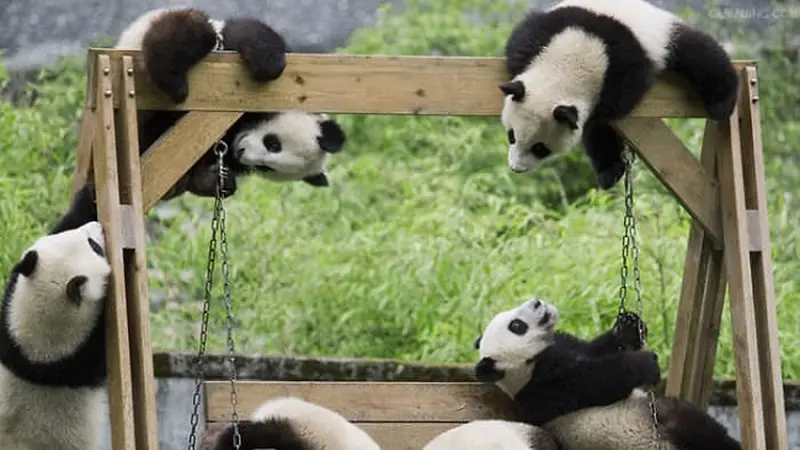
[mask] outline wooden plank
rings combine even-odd
[[[142,201],[143,211],[146,212],[156,204],[162,197],[216,141],[222,137],[228,129],[242,114],[241,112],[194,111],[186,114],[169,130],[156,141],[142,156],[141,166],[142,184]]]
[[[696,371],[692,383],[692,394],[695,404],[703,408],[708,408],[715,386],[713,376],[726,291],[727,285],[727,279],[724,267],[724,252],[713,249],[708,264],[706,286],[698,320],[702,324],[699,328],[700,333],[697,339],[699,345],[696,346],[692,357],[695,362]]]
[[[750,66],[742,70],[743,85],[740,112],[745,205],[755,211],[757,230],[750,232],[758,235],[752,237],[757,243],[757,249],[751,249],[750,260],[754,298],[755,328],[761,372],[761,388],[763,400],[764,422],[767,449],[788,450],[788,437],[782,380],[777,318],[767,209],[766,188],[760,125],[760,114],[757,101],[757,82],[756,67]]]
[[[237,383],[239,401],[237,406],[240,417],[248,416],[261,404],[269,398],[285,396],[296,396],[335,410],[352,422],[454,422],[495,418],[512,418],[510,399],[497,388],[479,383],[374,382],[293,382],[243,381]],[[225,421],[229,419],[230,393],[229,382],[205,382],[206,417],[208,421]]]
[[[720,195],[723,217],[725,262],[729,287],[730,307],[736,380],[737,401],[740,415],[741,445],[748,450],[767,450],[763,418],[763,406],[753,301],[752,278],[750,267],[743,174],[739,124],[738,106],[725,124],[728,138],[718,153],[718,160],[721,186]]]
[[[125,274],[121,241],[121,225],[118,213],[119,205],[118,171],[114,117],[114,112],[111,101],[113,97],[111,65],[107,56],[99,55],[96,66],[97,92],[97,131],[93,154],[97,198],[98,216],[103,228],[106,242],[106,254],[112,269],[109,288],[110,292],[107,307],[107,337],[108,395],[111,432],[112,450],[136,450],[134,431],[130,348],[126,310]]]
[[[497,86],[507,79],[503,58],[494,57],[420,56],[323,54],[287,54],[287,67],[281,78],[265,85],[255,83],[244,70],[239,55],[233,52],[218,52],[209,55],[190,72],[189,81],[191,87],[187,101],[177,106],[155,89],[141,70],[137,71],[138,104],[140,109],[210,111],[270,111],[290,109],[335,113],[500,116],[502,96]],[[631,115],[646,117],[707,117],[698,99],[677,76],[664,76],[651,90]],[[113,64],[118,65],[122,54],[134,55],[138,68],[142,63],[140,51],[93,48],[90,53],[110,55]]]
[[[618,121],[614,125],[625,137],[634,150],[639,154],[649,168],[693,218],[698,220],[715,241],[721,242],[722,232],[719,213],[718,184],[661,119],[653,118],[640,118],[628,117]]]
[[[433,438],[446,431],[462,424],[462,422],[421,423],[376,422],[374,423],[361,423],[357,425],[372,437],[380,446],[382,450],[419,450]],[[209,437],[208,441],[204,438],[199,450],[211,449],[214,436],[226,426],[225,422],[215,422],[208,425],[205,435]]]
[[[124,251],[125,275],[128,304],[128,319],[130,326],[131,371],[134,405],[134,427],[136,435],[137,450],[158,450],[158,436],[156,410],[155,379],[153,371],[152,348],[150,343],[148,282],[146,262],[146,242],[142,204],[140,163],[134,79],[134,68],[132,58],[126,56],[123,60],[121,90],[118,95],[123,99],[123,107],[118,110],[121,124],[119,161],[120,201],[126,205],[131,213],[126,225],[133,239],[133,247]]]
[[[82,116],[77,145],[75,166],[71,191],[71,195],[74,199],[75,194],[86,182],[92,169],[92,143],[95,138],[97,120],[94,112],[88,108],[84,108],[82,112]]]

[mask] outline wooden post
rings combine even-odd
[[[148,284],[144,249],[146,245],[142,207],[133,59],[129,57],[123,58],[123,65],[114,71],[107,55],[98,55],[95,64],[96,85],[93,90],[96,96],[96,112],[85,117],[96,117],[94,150],[85,145],[81,150],[93,155],[96,186],[98,215],[106,237],[108,258],[112,268],[112,277],[108,310],[108,337],[107,352],[109,376],[109,402],[112,446],[113,450],[158,450],[156,422],[155,388],[150,341]],[[113,105],[115,95],[122,106],[115,111]]]

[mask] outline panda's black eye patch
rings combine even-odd
[[[516,335],[523,335],[527,332],[529,327],[527,323],[519,319],[513,319],[508,326],[508,330],[512,333]]]
[[[530,150],[535,157],[539,159],[544,159],[552,154],[551,150],[542,142],[538,142],[533,145]]]
[[[282,150],[282,145],[280,139],[274,133],[269,133],[264,136],[262,140],[264,146],[269,153],[280,153]]]
[[[516,142],[514,131],[513,129],[509,129],[507,133],[507,136],[509,144],[515,144]]]
[[[88,241],[89,245],[94,252],[98,255],[102,257],[106,256],[105,255],[103,248],[96,241],[91,238],[88,238]]]

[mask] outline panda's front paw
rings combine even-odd
[[[712,120],[719,121],[723,121],[729,118],[734,109],[736,101],[736,97],[735,93],[732,95],[727,97],[720,101],[710,102],[706,104],[706,112]]]
[[[598,183],[602,189],[608,190],[615,185],[621,178],[625,171],[625,167],[624,162],[620,160],[600,169],[596,171]]]
[[[174,103],[179,104],[185,102],[188,97],[189,88],[186,78],[179,78],[167,81],[162,81],[159,86],[163,93],[169,97]]]
[[[661,379],[661,373],[657,355],[653,352],[647,351],[635,351],[627,354],[635,377],[634,384],[638,386],[649,385],[655,385],[659,383]]]
[[[648,332],[646,324],[637,314],[630,312],[624,312],[618,316],[612,329],[612,331],[620,347],[624,350],[638,350],[642,348]]]

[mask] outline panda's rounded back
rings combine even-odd
[[[450,429],[438,435],[424,446],[422,450],[461,450],[465,449],[480,450],[556,450],[557,446],[551,436],[543,429],[525,423],[500,420],[476,420]]]
[[[39,238],[24,254],[17,267],[33,264],[30,274],[20,273],[11,274],[14,280],[9,287],[4,300],[7,332],[27,359],[35,363],[48,363],[72,355],[92,333],[103,310],[108,287],[108,280],[111,270],[105,255],[105,241],[101,225],[96,220],[78,228]],[[79,297],[79,301],[67,294],[70,289]]]
[[[251,416],[252,421],[264,421],[270,418],[281,418],[288,419],[301,438],[309,442],[312,446],[307,450],[380,450],[380,446],[364,431],[338,413],[325,407],[294,397],[283,397],[269,400],[260,406]]]
[[[608,406],[587,408],[558,417],[542,426],[559,442],[561,450],[679,450],[663,438],[653,422],[648,396],[635,391],[628,398]]]

